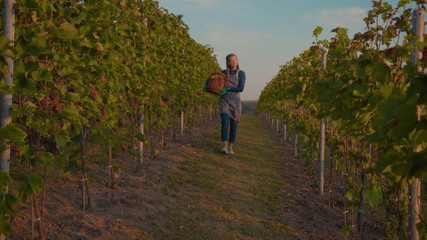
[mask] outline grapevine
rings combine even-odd
[[[204,81],[211,72],[220,70],[211,48],[195,42],[190,36],[181,16],[177,16],[158,6],[158,2],[150,0],[140,1],[133,0],[115,1],[39,0],[23,1],[17,0],[14,7],[16,14],[15,46],[9,46],[9,39],[0,37],[0,50],[3,56],[13,57],[15,64],[15,84],[9,89],[2,81],[0,93],[11,93],[13,97],[12,124],[0,128],[0,150],[4,151],[8,143],[12,149],[12,160],[31,165],[31,171],[26,184],[22,185],[18,196],[7,193],[7,185],[13,181],[14,173],[1,172],[0,186],[6,197],[1,202],[1,234],[11,235],[9,215],[15,212],[16,200],[24,202],[31,198],[35,207],[40,238],[45,238],[43,223],[46,179],[46,168],[52,168],[64,171],[80,171],[83,209],[91,207],[87,162],[89,158],[88,143],[93,139],[101,139],[112,147],[117,128],[125,123],[123,116],[129,119],[130,147],[126,147],[129,154],[142,158],[141,154],[136,151],[137,141],[149,145],[148,136],[137,132],[138,125],[174,130],[177,121],[179,109],[184,109],[190,122],[203,113],[192,108],[205,109],[219,99],[202,92]],[[0,71],[3,76],[8,75],[8,64],[1,58]],[[110,163],[111,171],[118,171],[117,166]],[[41,207],[37,199],[43,191]]]
[[[298,144],[304,151],[303,157],[312,166],[311,162],[318,150],[318,133],[318,119],[327,119],[327,143],[330,160],[329,166],[330,170],[329,177],[338,176],[344,190],[341,197],[343,202],[344,222],[343,235],[358,234],[363,237],[363,216],[367,214],[366,205],[383,207],[387,215],[384,230],[387,239],[404,238],[408,219],[407,213],[409,204],[408,189],[415,177],[426,181],[427,162],[425,158],[427,142],[426,132],[427,126],[425,92],[427,82],[425,73],[416,70],[427,67],[425,57],[411,66],[411,56],[414,50],[423,51],[425,42],[412,43],[416,38],[412,32],[412,11],[409,7],[412,1],[400,1],[396,7],[384,1],[373,1],[373,5],[364,21],[366,25],[366,32],[356,34],[350,39],[345,28],[332,29],[335,35],[330,41],[316,40],[323,30],[319,27],[312,32],[316,39],[314,45],[281,67],[280,71],[264,89],[259,99],[258,112],[268,113],[272,118],[283,119],[284,123],[298,134]],[[426,223],[421,213],[417,213],[422,221],[417,225],[420,236],[425,236]],[[328,62],[324,70],[321,65],[322,49],[327,49]],[[422,115],[417,119],[417,108]],[[334,192],[328,185],[329,193]],[[416,7],[420,4],[414,1]],[[317,149],[310,149],[314,145]],[[331,194],[329,200],[331,204]]]

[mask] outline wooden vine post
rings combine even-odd
[[[325,144],[325,123],[323,118],[321,119],[320,120],[319,146],[318,169],[319,193],[322,197],[323,196],[324,188],[324,164]],[[326,68],[327,53],[325,49],[322,49],[322,73]]]
[[[184,112],[182,106],[180,109],[180,134],[183,135],[184,135]]]
[[[283,139],[285,143],[287,140],[287,127],[286,120],[284,120],[283,123]],[[283,109],[284,113],[286,113],[286,108]]]
[[[198,117],[198,126],[200,127],[202,124],[203,119],[201,118],[203,118],[202,109],[200,106],[198,109],[199,110]]]
[[[361,178],[362,184],[362,188],[360,192],[360,199],[358,215],[359,235],[359,239],[363,240],[364,239],[363,230],[363,221],[364,215],[366,212],[364,208],[364,200],[366,184],[366,170],[364,167],[362,170]],[[372,157],[372,144],[369,144],[368,153],[368,155]],[[363,152],[364,144],[362,144],[361,149],[362,153]]]
[[[319,150],[319,154],[318,165],[319,163],[318,169],[319,193],[322,197],[323,196],[324,182],[324,163],[325,143],[325,124],[324,119],[320,119],[320,129]]]
[[[421,221],[419,215],[421,212],[420,198],[421,190],[421,182],[419,178],[414,178],[410,190],[410,196],[409,217],[408,229],[409,231],[409,240],[419,240],[419,233],[416,225]],[[422,51],[418,50],[416,46],[416,42],[424,42],[424,30],[425,22],[424,24],[425,9],[421,9],[413,10],[413,34],[419,37],[418,39],[413,41],[415,48],[414,52],[412,56],[412,65],[417,65],[417,63],[422,57]],[[417,113],[418,121],[422,120],[421,119],[421,108],[419,105],[417,108]],[[414,149],[415,152],[421,152],[421,146],[419,146]],[[422,72],[421,66],[418,66],[417,70]]]
[[[298,141],[298,136],[296,127],[297,125],[297,114],[296,105],[297,107],[296,100],[294,106],[293,104],[294,118],[293,135],[293,144],[294,156],[297,157],[298,155],[297,145]]]
[[[327,123],[327,127],[329,130],[329,174],[328,194],[329,198],[329,207],[332,207],[333,209],[334,205],[332,200],[333,184],[333,171],[334,167],[333,160],[333,154],[332,150],[333,148],[332,144],[333,144],[332,140],[334,136],[334,131],[332,125],[332,119],[328,119]]]
[[[4,0],[4,36],[10,40],[10,45],[12,46],[14,45],[15,19],[14,0]],[[12,115],[12,94],[1,94],[1,106],[0,127],[4,127],[11,123]],[[9,173],[10,155],[10,149],[7,145],[5,150],[0,155],[0,171],[5,171]],[[10,87],[13,83],[13,77],[14,63],[11,58],[5,57],[6,62],[8,63],[9,69],[9,75],[4,78],[5,83]]]
[[[286,123],[284,123],[283,128],[283,138],[285,143],[287,140],[287,135],[286,130],[287,132],[287,127]]]
[[[113,180],[114,175],[112,163],[112,146],[113,145],[109,144],[109,156],[108,165],[109,181],[109,188],[113,188],[114,184],[114,178]]]
[[[31,196],[31,201],[30,199],[31,205],[31,221],[30,219],[31,225],[31,230],[33,240],[35,237],[35,230],[34,232],[36,222],[39,230],[39,239],[46,240],[45,231],[40,213],[38,197],[36,192],[34,191],[32,195]],[[31,159],[29,165],[29,175],[30,175],[34,172],[35,168],[35,159]]]
[[[347,187],[347,179],[348,175],[347,171],[348,145],[348,137],[346,136],[343,137],[344,146],[343,165],[343,173],[342,171],[343,179],[343,187],[342,185],[343,193],[342,191],[343,196],[343,200],[344,212],[343,210],[344,218],[344,225],[347,225],[348,214],[349,212],[347,208],[347,199],[346,195],[347,191],[346,185]]]
[[[11,41],[9,45],[14,46],[15,32],[15,11],[14,6],[15,0],[4,0],[4,36]],[[12,94],[1,94],[0,98],[1,104],[0,127],[4,127],[11,123],[12,115]],[[5,171],[9,174],[10,154],[10,148],[6,144],[6,150],[0,153],[0,171]],[[13,83],[13,79],[14,63],[11,58],[5,57],[6,62],[8,63],[9,71],[9,75],[4,78],[5,83],[10,87]],[[1,234],[0,240],[4,240],[5,236]],[[6,194],[8,190],[6,187]]]
[[[142,169],[143,159],[143,151],[144,143],[142,141],[138,141],[138,152],[140,156],[139,158],[138,167],[140,171]],[[143,135],[144,135],[144,124],[143,122],[144,118],[144,114],[141,114],[139,117],[139,129],[138,129],[140,134]]]
[[[88,208],[91,208],[90,190],[87,177],[86,158],[87,158],[86,145],[86,139],[89,132],[90,131],[86,128],[88,127],[83,127],[81,134],[80,146],[81,148],[81,158],[82,164],[81,168],[82,177],[81,182],[82,198],[83,212],[86,208],[86,199],[87,197]]]
[[[294,152],[294,156],[297,157],[298,155],[297,145],[298,141],[298,135],[294,126],[294,147],[293,145]]]
[[[140,171],[142,170],[143,158],[143,150],[144,144],[143,142],[138,140],[138,152],[140,156],[139,159],[138,166],[138,170]],[[138,120],[139,127],[138,130],[139,134],[144,135],[144,125],[143,121],[145,116],[144,113],[141,113]],[[142,21],[144,25],[148,28],[148,18],[142,18]],[[145,61],[144,63],[144,68],[145,66]]]
[[[182,99],[181,103],[180,112],[180,135],[184,135],[184,108],[183,110],[184,106],[184,102]],[[185,50],[182,50],[183,55],[186,56],[186,54]],[[184,62],[184,69],[186,68],[186,64]],[[184,71],[185,73],[185,70]]]

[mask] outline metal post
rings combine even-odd
[[[410,240],[419,240],[419,234],[418,230],[416,226],[420,221],[419,215],[421,212],[420,198],[421,188],[421,184],[420,179],[416,178],[412,181],[411,192],[410,190],[411,197],[410,201],[411,201],[409,208],[410,214],[408,226]],[[413,41],[414,47],[416,42],[424,42],[424,23],[425,9],[418,9],[413,11],[413,34],[419,37],[418,39]],[[422,57],[422,49],[421,51],[415,48],[412,58],[412,65],[417,65],[417,63]],[[421,108],[422,107],[418,106],[417,116],[419,122],[421,118]],[[417,146],[414,151],[419,153],[421,150],[421,146]],[[421,66],[418,66],[417,70],[422,71]]]

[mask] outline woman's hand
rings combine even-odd
[[[226,94],[228,90],[228,88],[226,87],[222,89],[221,88],[221,93],[218,95],[222,96]]]

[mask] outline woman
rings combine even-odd
[[[220,151],[227,154],[234,154],[233,147],[236,137],[237,126],[240,119],[242,110],[242,106],[240,96],[240,92],[243,92],[244,87],[246,78],[244,71],[240,70],[237,57],[235,54],[230,54],[226,56],[226,61],[227,69],[220,72],[226,75],[227,81],[227,87],[223,88],[221,93],[220,106],[222,128],[221,129],[221,139],[224,145],[224,146]],[[229,136],[227,135],[229,130]]]

